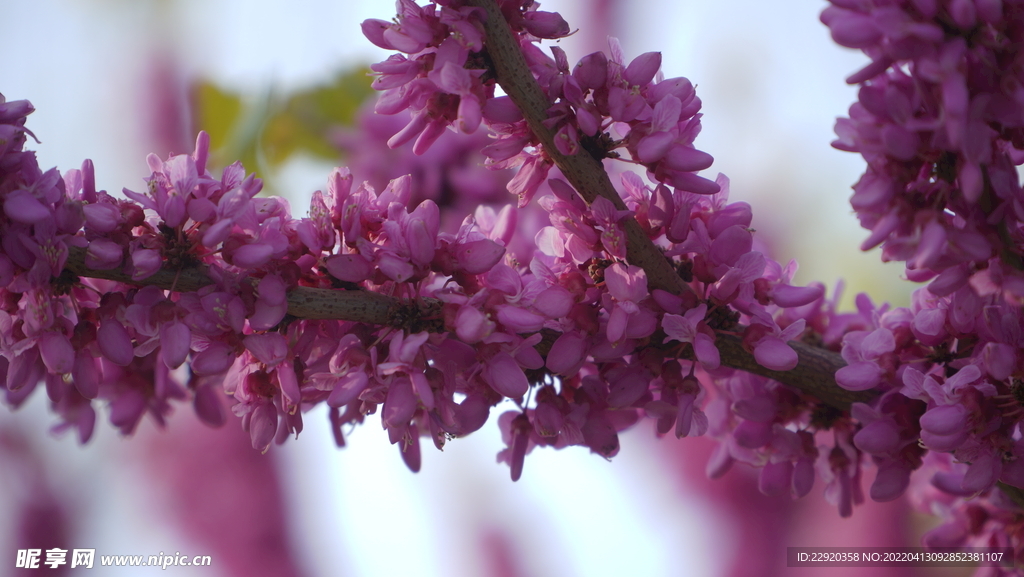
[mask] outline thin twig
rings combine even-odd
[[[516,40],[497,5],[491,0],[469,0],[470,4],[486,10],[485,32],[487,39],[487,50],[495,67],[499,84],[522,112],[530,129],[544,146],[544,152],[558,167],[562,173],[589,205],[599,196],[605,197],[620,210],[627,209],[600,162],[582,149],[572,157],[561,154],[555,145],[555,133],[544,124],[550,104],[539,84],[535,81]],[[627,241],[627,261],[646,270],[649,286],[677,294],[691,292],[689,286],[681,280],[672,264],[650,241],[635,219],[629,218],[624,225]]]

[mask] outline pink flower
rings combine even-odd
[[[97,238],[90,242],[86,255],[86,266],[98,270],[108,270],[118,268],[123,263],[123,248],[115,242],[102,238]]]
[[[626,256],[626,240],[624,232],[620,223],[627,218],[632,215],[631,211],[622,211],[616,210],[612,202],[602,197],[598,197],[591,205],[591,211],[598,229],[602,231],[601,238],[602,247],[614,258],[625,260]]]
[[[113,363],[120,366],[128,366],[134,358],[134,351],[131,337],[123,325],[115,319],[107,319],[100,323],[97,333],[97,343],[104,356]]]
[[[191,332],[185,324],[179,321],[175,320],[161,325],[160,332],[160,340],[163,360],[169,369],[174,369],[180,366],[185,360],[190,350],[191,340]]]
[[[214,341],[212,342],[199,352],[192,357],[191,368],[196,374],[203,375],[214,375],[223,373],[229,369],[237,357],[236,353],[228,344]]]
[[[278,411],[270,402],[259,402],[252,412],[246,414],[243,426],[247,428],[250,434],[251,443],[253,448],[263,453],[267,451],[276,433],[278,425]]]
[[[574,332],[565,332],[557,338],[552,345],[546,360],[546,365],[551,372],[565,376],[570,376],[576,374],[585,361],[588,344],[587,339],[578,333]]]
[[[423,361],[420,357],[420,349],[427,341],[430,335],[426,331],[405,336],[403,332],[398,334],[390,341],[388,362],[378,363],[377,368],[382,375],[389,375],[399,372],[406,373],[416,395],[427,409],[433,409],[435,405],[434,395],[430,385],[424,373]]]
[[[340,254],[331,256],[324,260],[324,264],[330,274],[336,278],[343,281],[358,283],[368,279],[371,275],[373,271],[372,263],[358,253],[354,254]]]
[[[499,352],[487,361],[484,377],[494,390],[508,398],[517,399],[523,396],[529,388],[529,383],[522,369],[513,357],[505,352]]]
[[[489,239],[483,239],[458,244],[454,246],[452,252],[457,269],[470,274],[482,274],[488,271],[498,263],[506,252],[505,248]]]
[[[409,379],[404,377],[399,377],[392,382],[388,389],[382,413],[382,420],[385,428],[398,429],[403,425],[407,425],[418,407],[417,397]]]
[[[130,256],[132,271],[132,279],[138,281],[149,277],[156,273],[161,267],[162,263],[162,258],[158,250],[141,248],[137,248],[130,251]]]
[[[662,324],[668,339],[691,344],[698,360],[705,369],[712,370],[720,367],[720,357],[719,352],[714,343],[714,334],[703,321],[707,312],[707,304],[702,304],[688,311],[682,316],[671,314],[664,315]]]
[[[760,326],[768,329],[767,333],[752,343],[755,360],[761,365],[772,370],[783,371],[789,371],[797,366],[799,359],[797,353],[786,343],[797,338],[804,332],[807,322],[803,319],[799,319],[788,326],[784,329],[780,329],[774,321],[760,316],[756,321]]]
[[[286,315],[288,306],[287,297],[287,287],[284,281],[278,274],[268,274],[260,280],[257,290],[257,297],[252,314],[249,318],[250,327],[255,330],[269,330],[278,325]]]
[[[492,333],[496,327],[495,323],[488,318],[486,314],[475,307],[471,305],[464,305],[459,308],[455,318],[455,332],[463,342],[471,344],[481,341]]]
[[[4,202],[4,212],[15,221],[27,224],[32,224],[44,220],[53,216],[52,210],[48,208],[41,202],[28,190],[16,190],[8,194]]]
[[[499,455],[499,460],[506,460],[510,466],[510,474],[513,482],[518,481],[522,474],[526,454],[531,445],[530,440],[531,433],[533,429],[526,414],[504,413],[500,422],[509,424],[502,427],[503,432],[508,448]],[[510,418],[505,417],[510,414]]]
[[[639,267],[631,265],[627,267],[616,263],[605,269],[605,280],[609,295],[613,299],[613,304],[605,307],[611,309],[606,329],[608,341],[613,344],[619,343],[626,338],[640,338],[653,332],[656,327],[653,323],[653,315],[639,307],[638,303],[647,298],[648,294],[646,273]]]
[[[534,11],[528,11],[523,16],[523,27],[531,34],[540,38],[551,39],[564,37],[570,35],[570,29],[568,24],[560,14],[552,12]]]
[[[545,159],[539,156],[530,156],[525,161],[513,179],[508,182],[507,190],[518,197],[518,207],[523,209],[533,197],[539,187],[545,180],[552,165],[551,161]]]
[[[51,374],[67,374],[72,372],[75,360],[75,352],[69,339],[63,334],[51,331],[44,334],[39,341],[39,350],[43,363]]]
[[[967,438],[968,432],[968,419],[970,415],[969,410],[962,405],[944,405],[933,408],[921,416],[920,420],[922,440],[930,449],[938,451],[951,452],[960,447]]]

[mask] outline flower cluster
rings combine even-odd
[[[93,398],[109,402],[113,424],[129,434],[147,411],[162,420],[172,399],[191,395],[198,413],[210,424],[224,421],[217,385],[222,383],[257,450],[302,430],[302,410],[326,401],[340,443],[342,424],[361,421],[380,407],[383,424],[412,469],[420,467],[419,438],[427,434],[438,444],[482,427],[492,406],[511,398],[521,408],[503,421],[510,436],[507,456],[517,477],[526,451],[533,445],[584,445],[608,458],[618,452],[617,432],[648,415],[680,436],[703,434],[709,427],[701,407],[706,388],[672,356],[691,347],[707,371],[720,368],[714,331],[736,329],[741,318],[752,322],[741,334],[765,367],[790,369],[797,358],[785,341],[801,333],[806,321],[793,318],[781,328],[772,314],[817,300],[822,289],[790,287],[786,271],[753,249],[749,205],[727,202],[727,191],[710,196],[647,186],[632,172],[622,175],[626,212],[602,199],[587,207],[564,181],[552,180],[541,204],[552,224],[535,231],[539,243],[527,266],[503,257],[514,212],[480,209],[453,234],[440,231],[441,208],[429,198],[410,211],[411,178],[395,178],[380,193],[340,169],[331,174],[326,193],[314,193],[308,219],[292,219],[284,199],[259,197],[260,182],[233,164],[217,179],[206,168],[209,140],[201,133],[194,154],[148,159],[152,171],[144,194],[125,189],[126,201],[94,189],[91,164],[61,179],[69,193],[56,201],[73,205],[82,217],[53,244],[66,254],[71,246],[80,251],[89,274],[118,273],[124,283],[68,277],[59,284],[60,269],[31,274],[31,263],[14,264],[15,279],[38,275],[38,291],[8,285],[8,302],[43,303],[51,309],[11,310],[11,322],[22,329],[8,338],[9,397],[44,376],[61,415],[87,438],[94,418]],[[302,287],[389,294],[410,303],[408,317],[381,323],[287,318],[289,292]],[[648,288],[644,270],[624,263],[623,219],[641,213],[644,230],[674,257],[694,290],[686,299]],[[187,361],[191,375],[180,385],[173,371]],[[188,286],[195,268],[208,277],[200,286]],[[37,328],[37,318],[62,318],[67,320]],[[50,298],[54,286],[69,295]]]
[[[23,385],[45,379],[59,413],[86,438],[94,417],[93,398],[109,402],[113,424],[129,434],[147,411],[159,420],[169,411],[168,400],[191,395],[199,415],[214,425],[224,420],[217,384],[222,384],[257,450],[302,430],[302,410],[326,401],[339,444],[344,423],[360,422],[380,409],[382,423],[412,469],[420,468],[419,438],[425,434],[439,445],[483,426],[492,407],[509,398],[518,407],[500,419],[510,446],[502,455],[518,478],[530,447],[581,445],[609,458],[618,451],[617,433],[646,416],[680,436],[719,432],[731,417],[703,412],[711,386],[716,398],[741,395],[731,413],[751,416],[740,407],[769,404],[780,410],[757,413],[759,448],[779,445],[771,440],[810,415],[815,401],[792,394],[778,400],[779,389],[760,378],[743,394],[718,389],[734,372],[723,367],[716,341],[723,334],[736,336],[764,368],[782,372],[795,367],[798,355],[788,343],[819,320],[823,287],[791,287],[794,265],[783,268],[754,247],[749,204],[729,202],[726,178],[696,191],[665,174],[651,149],[662,138],[666,155],[678,155],[693,139],[681,126],[695,119],[697,101],[688,82],[654,81],[660,57],[648,54],[626,67],[619,56],[591,59],[578,72],[601,129],[625,123],[637,136],[624,145],[644,160],[654,187],[632,172],[620,175],[622,209],[603,197],[588,205],[560,178],[541,183],[552,192],[538,203],[550,224],[527,232],[537,240],[534,250],[505,258],[516,212],[480,208],[454,232],[441,231],[442,213],[454,210],[426,198],[412,209],[412,178],[396,177],[380,192],[339,169],[330,176],[326,193],[314,193],[308,219],[293,219],[284,199],[259,197],[260,182],[235,163],[216,178],[207,168],[209,139],[201,133],[194,154],[148,159],[152,173],[143,192],[125,191],[126,201],[94,189],[91,164],[51,180],[64,186],[66,196],[5,177],[5,207],[18,239],[45,247],[32,262],[12,259],[9,293],[11,330],[5,344],[10,399],[24,398]],[[370,322],[356,314],[325,319],[288,317],[289,294],[304,289],[338,291],[370,304],[375,294],[390,295],[388,313]],[[625,223],[635,218],[647,238],[672,260],[689,292],[679,295],[648,287],[646,270],[627,263]],[[83,255],[82,272],[123,281],[82,280],[63,271],[64,260],[72,249]],[[404,3],[400,26],[427,18],[428,12]],[[804,469],[812,451],[784,456]],[[183,385],[172,372],[187,362],[191,374]],[[633,91],[644,97],[620,110]],[[576,76],[563,74],[562,85],[571,86]],[[585,80],[601,72],[604,84]]]
[[[1021,191],[1016,165],[1024,161],[1020,52],[1024,23],[1024,5],[1016,1],[991,2],[950,0],[931,2],[834,2],[820,16],[840,45],[862,49],[873,61],[847,80],[860,86],[859,100],[836,125],[836,148],[863,154],[868,170],[855,186],[851,203],[871,235],[862,245],[865,250],[881,244],[883,259],[905,261],[908,279],[931,282],[913,295],[911,307],[891,309],[860,301],[861,323],[843,337],[842,354],[849,365],[836,373],[837,384],[849,390],[881,390],[884,394],[872,405],[855,404],[852,414],[861,424],[852,441],[880,467],[871,494],[880,501],[897,497],[912,483],[910,472],[922,467],[931,477],[913,491],[921,506],[943,515],[948,522],[925,538],[930,546],[973,544],[1020,547],[1020,502],[1005,497],[1024,486],[1020,458],[1022,312],[1024,289]]]
[[[411,204],[416,205],[427,199],[433,200],[439,207],[441,214],[440,230],[451,233],[457,230],[466,214],[472,213],[482,204],[498,212],[508,201],[505,185],[513,175],[510,171],[479,169],[486,159],[479,151],[491,142],[485,131],[479,130],[470,135],[445,130],[424,154],[411,154],[409,143],[392,150],[386,141],[410,121],[411,116],[407,111],[385,116],[373,112],[373,102],[369,102],[360,109],[352,127],[338,127],[333,134],[333,141],[340,151],[348,168],[377,189],[383,189],[390,180],[406,175],[410,176]],[[529,242],[523,241],[524,251]]]
[[[964,495],[955,489],[956,479],[963,475],[967,465],[955,462],[947,453],[928,453],[923,469],[931,476],[921,476],[928,480],[911,492],[915,508],[942,516],[944,522],[922,536],[924,544],[929,547],[997,547],[1014,549],[1014,565],[1019,564],[1022,556],[1019,544],[1024,536],[1024,529],[1017,505],[1009,500],[1001,493],[994,493],[991,499],[979,499]],[[1011,569],[1001,573],[996,570],[989,574],[1004,575],[1015,575]]]
[[[393,22],[371,19],[362,24],[362,32],[374,44],[387,50],[394,50],[410,55],[396,54],[370,68],[377,74],[373,87],[384,92],[375,109],[380,114],[394,114],[408,109],[414,113],[406,126],[389,140],[389,145],[396,147],[415,139],[412,151],[422,155],[450,125],[467,134],[474,133],[480,125],[486,103],[494,94],[494,79],[485,77],[487,66],[483,52],[483,33],[479,22],[481,9],[468,6],[457,0],[419,7],[413,0],[398,0],[398,14]],[[526,10],[510,23],[523,33],[545,38],[557,38],[568,34],[568,27],[558,14]]]
[[[1016,448],[1021,417],[1019,370],[1023,312],[996,295],[978,296],[968,284],[947,297],[937,297],[924,288],[915,293],[911,308],[875,309],[867,299],[861,299],[861,321],[843,337],[843,357],[850,363],[835,375],[839,385],[849,390],[879,389],[886,392],[873,406],[854,405],[853,415],[863,427],[854,438],[854,444],[874,459],[880,470],[871,494],[881,501],[899,496],[908,485],[910,472],[921,466],[924,449],[952,454],[961,462],[970,464],[955,482],[948,476],[942,488],[954,494],[973,495],[990,491],[998,480],[1016,487],[1023,485]]]
[[[552,432],[571,422],[591,449],[608,456],[615,451],[609,432],[633,423],[641,406],[661,432],[685,436],[709,431],[723,442],[708,470],[718,476],[736,460],[761,467],[761,489],[767,493],[807,494],[817,473],[827,484],[826,494],[846,516],[861,499],[862,466],[870,459],[878,469],[869,496],[881,502],[902,496],[929,450],[950,453],[969,466],[942,487],[955,495],[987,494],[998,481],[1020,487],[1014,448],[1019,436],[1018,368],[1020,283],[1019,188],[1014,165],[1023,157],[1017,147],[1017,67],[1013,65],[1021,21],[1017,3],[837,2],[821,16],[841,44],[865,49],[874,62],[849,80],[862,85],[860,101],[837,127],[839,148],[863,153],[869,171],[855,187],[853,205],[872,234],[864,248],[884,243],[883,258],[907,261],[908,277],[933,281],[910,308],[877,308],[862,295],[855,313],[840,314],[823,297],[822,287],[790,287],[793,267],[782,268],[754,248],[749,205],[727,202],[726,180],[711,183],[696,175],[712,159],[692,146],[699,127],[700,102],[687,79],[659,79],[660,54],[645,53],[627,65],[614,41],[611,56],[591,53],[570,71],[566,55],[557,47],[547,57],[521,29],[517,40],[530,72],[549,101],[542,124],[554,134],[554,150],[546,150],[525,114],[506,97],[486,100],[482,116],[497,138],[485,151],[492,167],[521,167],[509,186],[524,206],[541,189],[558,157],[588,154],[600,160],[625,147],[632,161],[646,168],[650,186],[638,174],[623,173],[620,194],[627,211],[601,196],[586,204],[558,177],[546,182],[552,193],[539,201],[552,222],[535,237],[548,269],[585,273],[593,287],[574,299],[598,311],[587,324],[575,310],[570,317],[519,327],[559,331],[545,364],[559,379],[541,387],[534,402],[501,418],[508,448],[501,455],[518,477],[525,453],[533,446],[573,444]],[[787,341],[804,339],[841,352],[848,365],[836,374],[838,384],[849,391],[880,391],[872,403],[855,403],[850,413],[832,413],[802,394],[773,381],[723,368],[718,339],[734,333],[760,366],[780,372],[796,368],[800,358]],[[691,291],[678,295],[647,287],[647,271],[627,263],[625,223],[632,218],[669,259]],[[559,401],[568,387],[605,414],[595,423],[577,418]],[[695,360],[688,370],[677,360],[683,352]],[[832,446],[821,444],[827,431]]]
[[[691,82],[685,78],[662,79],[660,74],[661,54],[654,52],[639,55],[627,65],[617,40],[611,39],[611,59],[601,51],[586,56],[570,71],[566,53],[553,46],[551,58],[531,44],[523,43],[524,54],[530,69],[549,100],[548,118],[543,123],[554,132],[554,145],[560,155],[571,156],[584,153],[599,159],[621,157],[616,150],[622,148],[629,152],[631,162],[646,167],[652,179],[693,193],[712,194],[718,191],[717,184],[695,174],[713,164],[711,156],[694,148],[693,142],[700,130],[700,101]],[[519,175],[508,184],[510,192],[519,195],[521,207],[531,199],[552,165],[551,152],[545,151],[516,110],[507,111],[511,103],[503,96],[485,108],[485,118],[497,136],[497,141],[483,150],[494,167],[522,166]]]
[[[850,84],[860,84],[859,101],[850,108],[850,117],[838,120],[836,148],[862,153],[869,169],[855,186],[851,202],[865,228],[872,232],[861,248],[869,249],[882,243],[883,259],[905,261],[908,277],[916,281],[932,280],[929,290],[936,295],[948,295],[969,282],[979,295],[999,293],[1019,303],[1024,295],[1020,194],[1016,166],[1024,160],[1024,97],[1019,89],[1024,73],[1017,61],[1024,34],[1024,5],[1017,1],[983,2],[953,0],[926,2],[835,2],[820,16],[840,45],[863,50],[873,62],[847,79]]]
[[[533,447],[583,446],[609,459],[619,451],[618,433],[648,417],[660,435],[713,436],[721,442],[707,469],[716,478],[737,462],[759,467],[761,492],[803,497],[819,479],[844,517],[863,499],[863,470],[870,461],[877,470],[867,494],[876,501],[893,500],[913,486],[916,498],[948,520],[927,539],[931,545],[985,541],[1020,548],[1021,509],[994,488],[1024,488],[1024,395],[1020,188],[1014,165],[1022,159],[1018,56],[1024,17],[1018,2],[835,0],[822,16],[839,43],[866,50],[873,62],[849,81],[862,84],[860,101],[838,125],[837,147],[864,154],[869,171],[854,188],[853,204],[886,259],[906,260],[908,277],[933,281],[905,308],[878,307],[861,294],[855,312],[839,313],[821,285],[792,286],[796,264],[780,265],[759,248],[748,203],[729,201],[729,180],[701,178],[713,159],[693,146],[700,127],[700,102],[689,80],[660,78],[661,54],[645,53],[627,64],[618,45],[583,58],[571,71],[562,49],[544,53],[534,41],[568,35],[566,21],[527,0],[500,3],[527,72],[518,82],[533,83],[547,101],[543,110],[520,109],[510,97],[495,97],[500,50],[489,50],[487,11],[459,0],[427,5],[401,0],[395,21],[367,20],[362,31],[378,46],[402,52],[373,67],[382,95],[375,108],[406,123],[388,141],[392,160],[352,158],[379,182],[358,182],[347,169],[336,169],[312,198],[308,218],[294,218],[283,198],[259,196],[262,183],[236,163],[215,177],[208,168],[209,138],[201,133],[192,154],[148,158],[147,189],[118,198],[96,189],[92,163],[64,173],[41,171],[26,145],[28,102],[0,102],[0,369],[6,401],[17,407],[41,381],[63,428],[76,428],[83,443],[93,432],[96,402],[108,403],[112,425],[129,435],[146,413],[162,423],[174,400],[191,399],[200,418],[213,425],[225,422],[224,394],[258,451],[303,430],[303,412],[324,402],[337,444],[345,444],[343,429],[379,412],[382,426],[410,469],[419,471],[423,436],[438,446],[481,428],[496,407],[506,446],[498,455],[517,480]],[[830,401],[781,382],[802,370],[800,353],[811,345],[848,363],[833,375],[849,402]],[[443,132],[475,133],[484,122],[495,138],[481,150],[490,168],[520,168],[505,187],[519,197],[520,211],[496,205],[498,181]],[[567,168],[572,158],[619,158],[619,149],[645,174],[623,171],[607,191],[585,191]],[[438,142],[432,167],[414,160]],[[670,287],[661,278],[650,257],[670,269]],[[913,481],[917,470],[934,474],[926,486]],[[394,166],[413,167],[416,177],[392,174]],[[383,141],[381,130],[368,130],[367,143]]]
[[[695,174],[711,166],[711,156],[692,147],[700,128],[700,106],[693,85],[686,78],[660,78],[661,53],[643,53],[627,65],[617,40],[611,39],[611,58],[601,51],[583,57],[571,72],[565,51],[555,46],[550,57],[533,44],[537,40],[568,35],[569,28],[560,15],[538,11],[536,2],[524,2],[505,11],[530,70],[549,102],[545,124],[553,133],[556,152],[567,157],[583,152],[598,158],[618,158],[617,148],[627,149],[632,162],[646,167],[655,179],[687,191],[708,195],[718,191],[716,183]],[[508,185],[509,191],[518,196],[520,208],[526,205],[544,182],[552,165],[552,151],[546,151],[509,96],[494,98],[494,73],[488,69],[478,23],[482,10],[456,6],[456,2],[421,8],[405,0],[395,24],[370,19],[363,24],[363,33],[376,45],[412,54],[410,59],[398,54],[371,68],[378,74],[373,86],[384,91],[375,110],[388,115],[407,109],[414,110],[412,120],[388,142],[394,148],[419,135],[412,151],[421,155],[448,125],[462,132],[473,133],[483,121],[498,138],[483,149],[491,168],[521,168]],[[412,34],[414,29],[420,35],[416,42],[398,42],[394,37]]]

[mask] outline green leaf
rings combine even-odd
[[[227,141],[241,113],[242,104],[240,95],[232,94],[224,91],[208,81],[201,81],[194,87],[194,105],[197,116],[197,128],[209,132],[212,143],[223,143]]]
[[[266,176],[297,152],[332,161],[341,155],[329,137],[335,127],[352,124],[359,109],[373,93],[367,68],[361,67],[338,73],[330,83],[298,92],[283,99],[275,96],[269,89],[261,96],[237,94],[221,89],[209,81],[202,81],[195,86],[196,130],[205,130],[211,135],[213,163],[222,166],[241,159],[247,171],[255,171]]]
[[[225,91],[207,81],[198,83],[194,91],[195,97],[196,123],[195,130],[205,130],[211,135],[212,163],[217,166],[224,166],[240,160],[248,171],[264,172],[264,165],[260,161],[259,138],[270,113],[272,96],[268,93],[260,97],[250,97]]]
[[[339,125],[351,125],[358,110],[374,91],[370,87],[370,80],[364,67],[352,71],[339,73],[331,83],[294,94],[286,102],[282,110],[272,115],[265,128],[261,142],[268,162],[273,166],[282,163],[292,154],[301,151],[317,157],[332,160],[340,155],[330,138],[331,130]]]

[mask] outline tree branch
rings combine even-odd
[[[484,9],[488,15],[484,23],[488,52],[495,67],[498,83],[522,112],[530,129],[543,145],[544,151],[589,205],[600,195],[612,201],[619,210],[625,210],[626,206],[614,188],[602,164],[583,149],[571,156],[561,154],[555,144],[555,133],[544,124],[550,102],[532,75],[516,39],[494,0],[468,0],[469,4]],[[878,393],[858,393],[844,390],[836,384],[834,376],[836,371],[846,365],[841,356],[833,352],[794,341],[787,343],[798,353],[799,363],[796,369],[786,372],[772,371],[760,366],[736,338],[718,333],[716,341],[723,363],[731,367],[771,378],[800,389],[837,408],[847,410],[854,401],[867,402]],[[635,219],[629,218],[625,223],[628,262],[646,271],[650,288],[664,290],[673,294],[692,292],[662,252],[649,239]]]
[[[798,354],[798,365],[790,371],[777,371],[766,368],[756,362],[752,354],[744,349],[740,338],[733,335],[717,333],[715,343],[720,352],[722,363],[730,367],[769,378],[798,389],[837,409],[848,411],[854,402],[867,403],[878,396],[878,391],[849,391],[838,386],[834,377],[836,371],[846,364],[840,355],[831,351],[796,341],[787,342]]]
[[[299,319],[320,320],[340,320],[403,328],[418,327],[411,330],[424,330],[423,325],[416,326],[417,321],[437,317],[442,303],[436,299],[423,299],[417,304],[370,291],[324,289],[299,286],[288,292],[288,314]],[[831,370],[833,353],[804,345],[796,349],[801,358],[798,368],[785,373],[770,370],[758,365],[751,355],[743,350],[740,340],[735,336],[719,334],[716,343],[729,366],[777,380],[797,388],[840,410],[848,410],[852,401],[868,402],[874,395],[870,393],[853,393],[840,388],[834,384],[834,379],[826,379],[821,376]],[[80,277],[103,279],[138,286],[156,286],[166,290],[192,292],[214,283],[203,268],[183,269],[179,271],[163,269],[141,281],[134,280],[120,269],[108,270],[91,269],[85,265],[85,248],[70,247],[65,269]],[[558,335],[549,330],[544,342],[553,343]],[[445,330],[434,322],[433,330]]]
[[[495,66],[499,84],[521,110],[530,128],[543,145],[544,151],[589,205],[600,195],[614,203],[619,210],[626,210],[625,205],[613,186],[601,162],[583,150],[572,156],[561,155],[554,143],[554,132],[543,124],[549,104],[547,97],[532,76],[518,44],[494,0],[468,0],[470,4],[483,8],[487,14],[485,29],[490,57]],[[441,303],[434,298],[411,304],[376,292],[297,287],[288,292],[288,314],[301,319],[331,319],[410,328],[419,320],[437,316]],[[852,402],[866,402],[878,394],[870,392],[852,393],[837,386],[834,372],[846,364],[836,353],[794,341],[789,343],[799,355],[798,367],[788,372],[772,371],[759,365],[737,337],[718,333],[716,341],[724,365],[777,380],[798,389],[838,409],[848,410]],[[673,294],[692,292],[689,286],[680,278],[672,264],[650,240],[634,218],[625,221],[628,262],[645,269],[650,288],[664,290]],[[85,249],[72,246],[66,268],[79,276],[111,280],[134,285],[156,285],[166,290],[193,291],[214,283],[202,268],[175,271],[163,269],[142,281],[134,281],[120,270],[94,270],[85,266]],[[432,330],[444,330],[435,323]]]
[[[288,314],[300,319],[323,320],[343,320],[389,326],[403,323],[410,306],[399,299],[370,291],[325,289],[299,286],[288,292]],[[85,265],[85,249],[71,246],[65,269],[81,277],[104,279],[139,286],[157,286],[165,290],[174,290],[182,292],[191,292],[214,283],[203,268],[184,269],[177,271],[164,268],[140,281],[134,280],[120,269],[108,270],[91,269]],[[427,299],[424,308],[436,307],[435,299]]]

